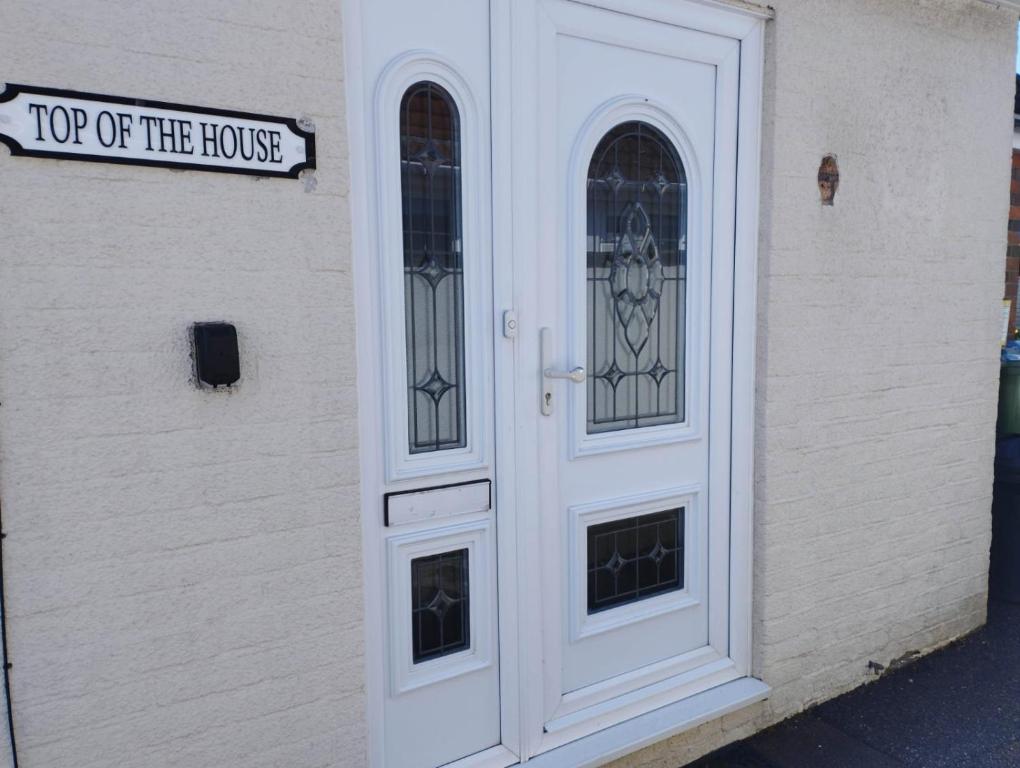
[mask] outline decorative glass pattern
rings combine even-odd
[[[602,523],[587,528],[588,615],[655,595],[683,588],[684,550],[684,524],[683,507],[670,510]]]
[[[433,82],[419,82],[408,89],[401,102],[401,162],[409,446],[411,454],[464,447],[466,443],[466,424],[463,298],[463,274],[459,114],[450,94]]]
[[[587,366],[590,373],[587,386],[587,432],[595,433],[677,422],[684,420],[684,357],[686,298],[686,230],[687,186],[684,168],[675,147],[657,128],[638,120],[616,126],[602,138],[591,159],[587,181]]]
[[[470,648],[468,548],[412,559],[411,566],[413,662],[417,663]]]

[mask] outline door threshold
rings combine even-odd
[[[596,732],[545,752],[526,761],[527,768],[592,768],[600,766],[664,739],[743,708],[767,699],[772,688],[756,678],[744,677],[725,683]],[[449,764],[443,768],[509,768],[520,765],[519,758],[507,748],[501,745]]]
[[[561,705],[561,712],[545,723],[545,731],[551,740],[542,746],[542,751],[549,750],[592,733],[682,700],[740,678],[732,659],[713,653],[716,657],[684,672],[667,677],[622,694],[583,706],[566,709]],[[564,696],[564,703],[581,704],[590,699],[592,688],[597,693],[604,686],[597,684],[587,689]],[[690,660],[705,660],[706,654],[699,653]],[[619,676],[627,681],[635,679],[633,675]],[[645,670],[652,670],[660,665],[652,665]]]
[[[543,753],[527,761],[528,768],[595,768],[656,742],[766,699],[772,689],[762,681],[751,677],[743,677],[723,684],[596,732]]]

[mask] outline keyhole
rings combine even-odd
[[[545,393],[545,403],[547,407],[551,407],[551,401],[552,395],[550,392],[546,392],[548,393]]]

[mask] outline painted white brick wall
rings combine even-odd
[[[0,79],[309,118],[318,125],[318,188],[309,193],[296,181],[11,158],[0,148],[0,468],[17,729],[25,768],[125,766],[360,766],[365,752],[354,354],[339,3],[328,0],[193,0],[172,4],[146,0],[6,0],[0,34]],[[671,767],[867,680],[866,664],[937,645],[980,624],[984,617],[998,324],[1008,191],[1013,38],[1010,13],[967,0],[774,0],[766,79],[758,379],[755,668],[775,688],[771,701],[642,751],[619,765]],[[241,336],[243,381],[232,394],[200,392],[190,382],[187,325],[211,318],[236,322]],[[834,209],[820,208],[813,176],[825,152],[838,154],[843,178]]]
[[[771,700],[644,750],[613,766],[671,768],[867,681],[869,659],[885,664],[909,651],[931,649],[982,624],[985,617],[1000,318],[1009,193],[1015,14],[969,0],[776,0],[767,38],[760,261],[756,446],[755,609],[754,672],[774,687]],[[825,153],[837,154],[842,177],[834,208],[821,207],[815,179]]]
[[[0,28],[0,80],[310,118],[317,124],[318,187],[308,193],[300,181],[16,158],[0,147],[0,476],[17,735],[24,768],[358,766],[365,761],[361,558],[357,478],[356,411],[340,4],[332,0],[190,0],[170,3],[153,0],[4,0]],[[191,382],[188,324],[218,318],[238,325],[243,376],[234,393],[201,392]],[[0,739],[0,765],[10,765],[5,733]]]

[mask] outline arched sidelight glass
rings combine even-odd
[[[683,164],[673,144],[660,130],[640,120],[615,125],[600,141],[590,161],[587,179],[587,366],[590,373],[587,386],[587,433],[598,433],[684,421],[687,182]]]
[[[412,454],[464,447],[466,443],[465,347],[464,332],[460,125],[457,107],[449,93],[437,84],[425,81],[412,85],[403,96],[400,111],[400,137],[408,404],[409,449]]]

